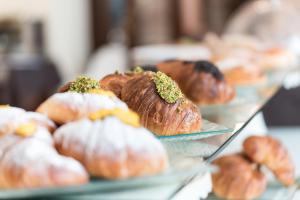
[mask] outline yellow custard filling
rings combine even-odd
[[[27,122],[29,123],[25,123],[18,126],[15,132],[16,132],[16,134],[23,137],[27,137],[32,135],[36,132],[37,128],[36,124],[31,122]]]
[[[99,94],[99,95],[103,95],[111,97],[115,97],[115,94],[112,92],[107,90],[99,89],[91,89],[93,90],[89,90],[88,93]]]
[[[10,105],[6,104],[2,105],[0,105],[0,109],[4,109],[10,107]]]
[[[94,121],[97,120],[102,119],[108,116],[114,116],[121,120],[123,122],[134,127],[140,127],[140,120],[138,114],[130,110],[124,110],[117,108],[113,109],[104,109],[90,114],[89,117],[90,119]]]

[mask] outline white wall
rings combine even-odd
[[[45,23],[46,51],[55,62],[60,66],[59,70],[65,80],[71,79],[79,73],[84,66],[87,58],[90,52],[90,23],[89,14],[90,10],[89,5],[90,0],[0,0],[0,18],[5,17],[15,17],[22,20],[31,19],[42,19]]]

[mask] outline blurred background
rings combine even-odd
[[[296,23],[299,22],[300,1],[294,0],[281,1],[277,0],[254,1],[238,0],[99,0],[0,0],[0,104],[9,104],[30,110],[34,110],[42,101],[55,91],[58,85],[74,78],[79,74],[87,74],[99,79],[106,74],[119,70],[123,71],[136,64],[137,57],[141,57],[141,46],[157,44],[173,44],[177,43],[190,44],[201,40],[207,32],[214,32],[218,34],[235,32],[252,34],[267,39],[282,41],[283,36],[286,44],[297,53],[300,47],[299,43],[300,29]],[[288,91],[282,90],[267,107],[265,111],[267,123],[273,125],[300,125],[299,109],[300,89],[296,88]],[[203,59],[207,52],[202,51]],[[289,21],[294,18],[294,24]],[[191,49],[191,55],[195,49]]]

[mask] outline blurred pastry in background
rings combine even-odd
[[[295,67],[297,63],[297,59],[296,56],[286,49],[282,47],[278,46],[274,46],[274,47],[265,48],[258,57],[257,61],[258,65],[262,67],[263,69],[270,70],[276,68],[282,68]]]
[[[270,169],[281,183],[287,186],[289,186],[295,183],[295,167],[286,149],[279,141],[274,138],[267,136],[251,136],[244,141],[243,145],[244,151],[249,158],[255,162],[266,166]]]
[[[57,93],[50,97],[43,103],[37,108],[37,112],[43,113],[58,124],[63,124],[72,121],[80,119],[88,116],[92,112],[94,112],[100,109],[105,109],[118,108],[127,110],[128,109],[125,103],[120,100],[115,96],[113,92],[107,91],[100,88],[99,81],[86,77],[78,77],[76,80],[66,85],[67,89],[63,89],[67,92]]]
[[[90,114],[89,118],[84,119],[66,124],[60,127],[54,134],[54,138],[57,149],[61,154],[72,157],[81,162],[92,176],[101,177],[108,179],[123,179],[133,177],[151,175],[161,172],[167,168],[168,164],[167,155],[165,149],[158,139],[150,132],[139,124],[139,116],[135,113],[129,110],[115,109],[106,109]]]
[[[225,76],[226,81],[230,84],[235,86],[242,85],[262,84],[266,81],[266,77],[261,69],[257,66],[256,66],[252,63],[240,58],[230,57],[227,57],[223,58],[215,59],[214,62],[224,74]]]
[[[257,67],[261,70],[270,70],[276,68],[283,68],[294,67],[297,63],[297,56],[287,49],[278,44],[273,43],[271,44],[249,35],[229,34],[218,37],[216,34],[210,33],[204,37],[203,44],[207,46],[211,50],[212,54],[212,60],[216,61],[221,60],[228,58],[239,59],[245,62]]]
[[[158,70],[163,72],[169,76],[178,83],[179,87],[187,97],[195,103],[200,105],[221,104],[227,103],[235,97],[235,92],[234,88],[227,83],[221,71],[212,63],[208,61],[190,61],[172,60],[167,61],[163,62],[157,64]]]
[[[67,186],[87,183],[89,178],[87,173],[80,163],[74,159],[59,155],[53,147],[34,137],[28,136],[7,135],[0,139],[0,188],[35,188],[44,187]],[[31,135],[36,133],[27,133]]]
[[[213,190],[216,195],[221,198],[237,200],[238,199],[253,199],[259,197],[263,193],[266,188],[267,180],[265,176],[259,169],[258,165],[250,161],[244,156],[241,154],[235,154],[231,155],[223,156],[212,162],[218,167],[218,172],[212,174]]]
[[[175,135],[196,132],[200,130],[202,123],[201,116],[196,105],[194,104],[186,98],[185,98],[177,84],[169,77],[165,74],[161,72],[146,72],[140,71],[130,75],[120,74],[109,75],[100,81],[101,86],[106,89],[110,89],[116,94],[121,96],[118,97],[127,104],[129,108],[138,113],[141,119],[141,123],[157,135]]]
[[[219,158],[212,162],[220,169],[212,175],[213,185],[213,190],[216,195],[222,198],[231,199],[252,199],[257,197],[264,192],[267,184],[267,180],[263,172],[260,170],[261,166],[265,166],[270,169],[281,183],[286,186],[292,186],[295,182],[295,167],[285,147],[277,140],[269,136],[250,136],[243,142],[243,152],[236,154],[226,155]]]

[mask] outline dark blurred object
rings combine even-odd
[[[51,94],[55,91],[60,81],[58,73],[55,66],[47,57],[44,53],[43,38],[43,26],[41,22],[30,22],[25,24],[24,22],[21,33],[21,42],[18,50],[13,51],[4,56],[4,62],[7,70],[6,87],[6,93],[7,99],[1,99],[1,103],[6,103],[29,110],[35,110],[37,106]]]
[[[281,89],[277,95],[267,104],[263,110],[263,112],[267,125],[272,126],[299,126],[300,124],[300,87],[299,87],[287,90],[285,89]]]
[[[0,20],[0,53],[6,53],[15,50],[20,42],[20,24],[16,20],[8,18],[9,19],[6,19]]]
[[[243,4],[250,0],[221,0],[223,1],[217,0],[203,0],[204,14],[206,21],[207,30],[220,34],[223,30],[228,20],[234,11],[235,11]]]

